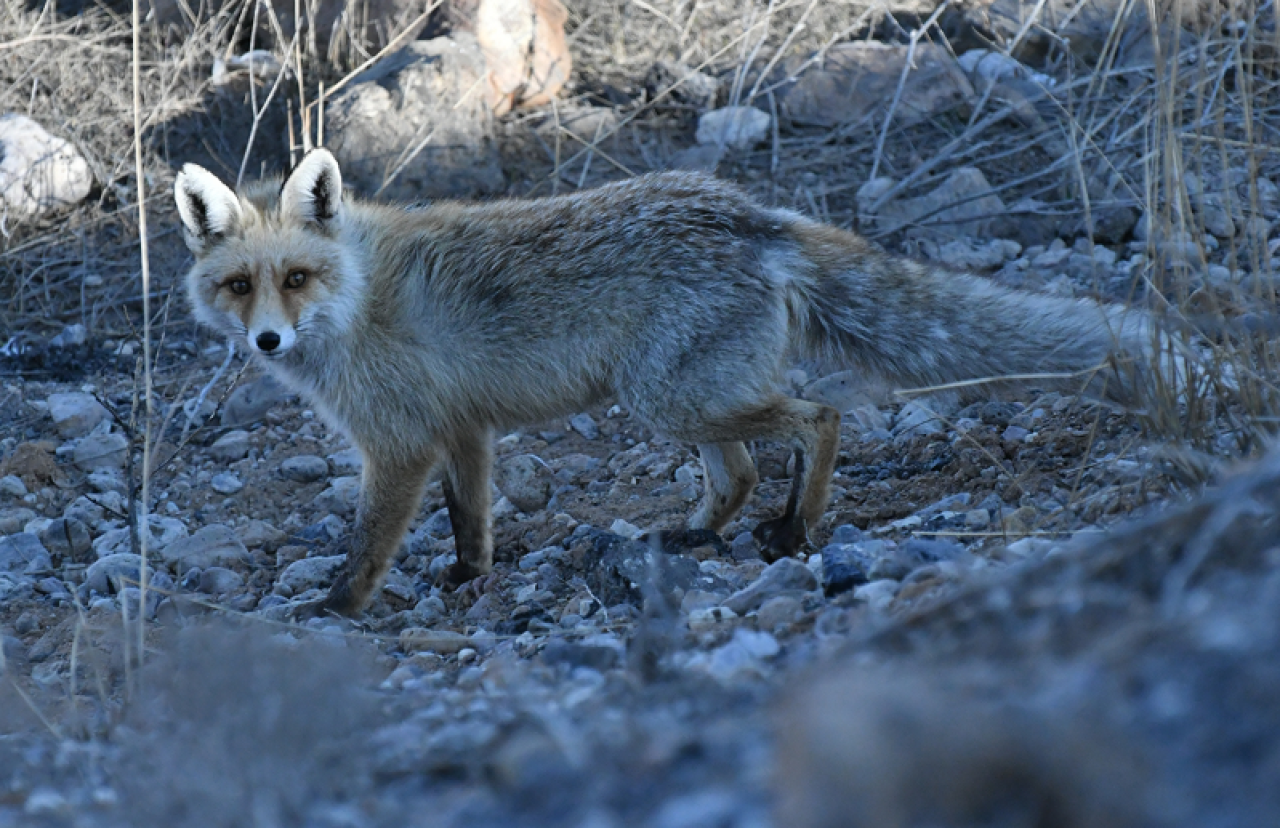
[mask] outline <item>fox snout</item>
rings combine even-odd
[[[296,343],[296,333],[292,326],[282,326],[278,328],[268,327],[250,330],[247,337],[252,347],[265,356],[278,356],[288,351]]]

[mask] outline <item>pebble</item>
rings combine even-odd
[[[765,668],[762,661],[778,654],[780,647],[775,637],[769,633],[740,629],[735,630],[732,640],[708,653],[696,653],[690,665],[701,669],[719,681],[730,682],[745,675],[764,673]]]
[[[770,598],[756,611],[756,620],[757,628],[763,631],[774,631],[780,626],[792,624],[800,618],[803,614],[802,602],[798,597],[790,595],[781,595]]]
[[[228,472],[223,472],[213,476],[209,484],[213,490],[224,495],[232,495],[242,490],[245,486],[236,474]]]
[[[23,507],[16,507],[0,510],[0,535],[11,535],[22,531],[25,525],[37,517],[36,513],[30,509]]]
[[[824,594],[830,597],[846,592],[868,582],[868,578],[865,569],[865,554],[860,544],[852,543],[833,543],[824,547],[821,555],[823,568],[822,577]]]
[[[249,549],[255,549],[260,548],[269,553],[275,553],[284,543],[288,539],[288,535],[263,520],[253,519],[237,530],[236,534],[242,544]]]
[[[105,556],[90,565],[86,571],[85,587],[102,595],[108,595],[116,592],[117,578],[137,582],[140,578],[141,559],[139,555],[128,553],[118,553]]]
[[[280,465],[280,472],[285,479],[303,484],[315,482],[322,479],[328,475],[329,469],[328,463],[322,457],[307,454],[294,456],[283,461]]]
[[[741,615],[758,608],[769,598],[786,591],[799,591],[806,592],[818,588],[817,580],[813,572],[804,564],[792,558],[784,558],[768,566],[756,581],[727,598],[723,605]]]
[[[211,566],[200,573],[199,590],[205,593],[219,596],[239,591],[243,586],[245,581],[242,575],[232,570],[217,566]]]
[[[353,447],[341,450],[328,455],[328,461],[332,466],[334,473],[341,475],[348,475],[359,474],[363,468],[363,459],[358,449]]]

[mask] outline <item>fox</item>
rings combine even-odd
[[[1118,374],[1116,356],[1148,348],[1145,321],[1123,307],[1007,289],[987,279],[892,255],[855,233],[755,200],[732,184],[695,171],[655,172],[575,193],[538,198],[400,205],[362,200],[345,192],[339,163],[327,149],[310,150],[287,176],[250,183],[237,193],[199,165],[186,164],[176,178],[173,193],[193,262],[184,284],[197,322],[236,341],[350,439],[364,460],[356,518],[347,540],[347,555],[317,611],[358,616],[380,584],[434,473],[440,480],[456,543],[456,561],[440,573],[439,586],[454,590],[490,573],[493,562],[491,479],[494,432],[562,418],[613,398],[653,431],[697,446],[705,490],[686,527],[719,533],[744,508],[759,480],[747,443],[766,439],[787,445],[796,462],[782,514],[759,523],[752,533],[766,562],[798,554],[824,516],[839,448],[841,413],[833,407],[784,393],[783,375],[797,360],[854,370],[899,386],[930,387],[996,376]]]

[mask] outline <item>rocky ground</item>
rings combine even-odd
[[[288,622],[289,607],[322,594],[353,516],[360,458],[304,406],[215,346],[174,344],[158,383],[187,383],[193,424],[177,409],[155,451],[145,669],[134,666],[137,569],[126,518],[130,476],[143,460],[129,439],[133,360],[90,348],[29,358],[6,377],[0,491],[0,620],[5,652],[0,825],[182,824],[700,826],[951,824],[997,825],[1258,825],[1280,805],[1267,779],[1277,766],[1280,621],[1272,520],[1276,478],[1260,471],[1206,505],[1177,507],[1117,542],[1094,531],[1179,494],[1131,419],[1053,392],[1007,401],[856,404],[850,398],[831,509],[806,558],[763,564],[748,531],[784,501],[787,453],[759,444],[760,494],[721,539],[690,534],[658,551],[632,539],[642,529],[678,526],[699,495],[701,471],[691,448],[648,433],[616,405],[498,438],[495,574],[474,590],[442,595],[431,577],[452,560],[451,529],[435,484],[378,598],[360,621]],[[1178,528],[1179,510],[1229,507],[1204,540]],[[827,398],[847,392],[847,376],[812,379],[794,371],[795,392]],[[1200,564],[1179,580],[1177,561],[1199,554]]]

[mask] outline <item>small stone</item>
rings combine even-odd
[[[56,556],[64,562],[87,563],[91,557],[92,543],[89,531],[84,523],[74,518],[59,518],[50,522],[40,534],[41,542],[51,555]]]
[[[768,566],[754,583],[727,598],[723,605],[741,615],[758,608],[769,598],[786,591],[794,590],[804,592],[816,589],[818,585],[815,575],[803,563],[791,558],[784,558]]]
[[[599,429],[593,418],[589,414],[583,413],[579,413],[570,418],[569,423],[571,428],[586,439],[591,440],[599,439],[600,434]]]
[[[336,555],[307,558],[291,563],[280,575],[277,581],[277,591],[287,590],[289,595],[297,595],[310,589],[317,588],[332,580],[337,570],[346,559],[346,555]]]
[[[445,630],[436,630],[417,627],[411,627],[402,631],[399,638],[400,647],[405,653],[433,652],[443,655],[454,654],[467,647],[470,643],[467,636],[453,631]]]
[[[696,139],[699,144],[724,146],[739,149],[746,149],[766,139],[772,122],[771,116],[761,110],[748,106],[732,106],[706,112],[699,117]]]
[[[443,539],[452,537],[454,533],[452,522],[447,508],[441,508],[432,514],[422,525],[419,530],[434,538]]]
[[[727,623],[739,617],[737,613],[726,607],[719,606],[692,610],[688,614],[687,623],[693,632],[698,633],[706,631]]]
[[[63,348],[84,345],[88,338],[86,329],[84,325],[78,323],[65,326],[57,335],[48,340],[51,348]]]
[[[240,460],[247,456],[250,448],[250,435],[245,430],[233,430],[226,433],[216,440],[206,451],[209,457],[217,461],[228,463]]]
[[[245,486],[236,474],[228,472],[223,472],[213,476],[210,481],[210,485],[216,493],[226,495],[232,495],[242,490]]]
[[[616,518],[611,524],[609,530],[612,533],[628,539],[635,539],[639,537],[643,534],[643,530],[620,518]]]
[[[328,475],[328,463],[321,457],[314,455],[298,455],[284,460],[280,466],[281,473],[284,478],[291,481],[301,483],[311,483],[322,479]]]
[[[72,452],[73,461],[78,467],[86,471],[96,471],[100,469],[122,468],[126,464],[129,441],[122,433],[94,433],[82,438]]]
[[[726,644],[712,651],[701,665],[708,674],[724,682],[729,682],[746,675],[763,673],[762,660],[775,656],[780,650],[777,640],[770,633],[753,631],[740,628],[735,630],[733,638]]]
[[[929,407],[913,403],[907,403],[901,410],[896,419],[892,434],[896,437],[907,437],[940,433],[945,429],[940,416],[941,412],[936,411]]]
[[[26,486],[20,477],[11,474],[0,478],[0,496],[5,496],[15,498],[20,498],[26,495],[28,491]]]
[[[1030,433],[1026,428],[1014,425],[1010,425],[1002,433],[1002,439],[1011,442],[1023,442]]]
[[[991,524],[991,516],[989,511],[983,508],[979,508],[965,512],[965,528],[971,530],[980,530],[985,529]]]
[[[533,513],[545,508],[551,497],[552,491],[552,483],[551,476],[544,463],[531,454],[510,455],[499,462],[495,471],[495,482],[501,492],[519,510],[526,513]]]

